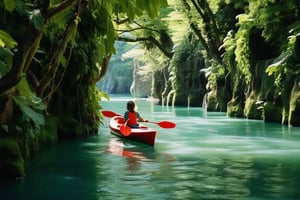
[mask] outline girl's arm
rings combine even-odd
[[[139,115],[141,114],[137,113],[137,118],[139,122],[146,122],[149,121],[144,119]]]
[[[124,114],[124,120],[127,121],[128,119],[128,112],[127,110]]]

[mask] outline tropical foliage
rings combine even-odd
[[[74,137],[95,134],[101,121],[99,101],[103,98],[108,98],[107,94],[98,90],[96,84],[108,70],[108,64],[115,51],[115,40],[143,43],[134,47],[146,50],[141,62],[147,63],[153,75],[152,95],[159,98],[162,104],[173,105],[200,106],[203,99],[209,110],[220,111],[227,111],[229,116],[245,117],[294,125],[300,125],[299,42],[300,21],[298,0],[169,0],[167,5],[167,0],[112,0],[108,1],[94,0],[50,0],[46,1],[20,0],[5,0],[0,2],[0,48],[0,150],[10,151],[10,147],[14,149],[14,159],[18,161],[13,174],[22,174],[22,167],[17,167],[24,162],[23,158],[37,150],[40,145],[56,141],[57,137]],[[1,161],[0,170],[4,171],[12,166]],[[112,58],[112,71],[119,68]],[[123,64],[130,68],[128,60]]]
[[[237,1],[225,0],[174,0],[169,2],[170,6],[163,11],[165,15],[160,17],[163,23],[155,21],[155,29],[148,27],[154,27],[152,20],[144,19],[136,22],[136,26],[122,31],[130,33],[131,41],[143,41],[150,56],[148,62],[155,63],[154,96],[160,98],[162,104],[183,105],[200,105],[204,96],[208,103],[208,110],[227,111],[230,116],[245,117],[287,123],[299,124],[295,116],[299,113],[298,99],[299,81],[299,61],[298,57],[299,47],[299,7],[296,1],[285,1],[263,0],[255,1],[241,0]],[[167,33],[172,41],[165,44],[156,42],[160,40],[156,30]],[[151,42],[148,37],[150,32],[156,40]],[[186,31],[178,33],[178,24]],[[171,49],[168,44],[173,44],[172,54],[167,54]],[[200,84],[195,85],[196,79]]]
[[[245,117],[285,123],[296,125],[300,125],[299,118],[295,116],[299,113],[299,68],[299,9],[297,1],[275,1],[271,0],[251,1],[242,0],[238,1],[183,0],[175,2],[181,3],[180,10],[186,14],[190,30],[196,39],[189,46],[199,46],[195,49],[180,58],[181,47],[186,43],[185,39],[181,40],[170,62],[168,77],[170,77],[168,82],[169,92],[166,96],[174,93],[173,102],[186,105],[190,97],[189,91],[193,93],[202,86],[193,87],[193,83],[188,84],[179,80],[186,80],[191,81],[190,70],[194,63],[183,64],[186,59],[198,52],[198,58],[204,58],[204,66],[200,62],[194,66],[206,75],[208,83],[206,86],[209,109],[214,110],[227,111],[230,116]],[[195,101],[202,101],[203,94],[197,94]],[[185,38],[190,37],[191,33],[187,31]],[[169,26],[170,32],[172,32],[172,26]],[[184,52],[189,52],[188,47]],[[198,78],[202,77],[200,72]]]
[[[135,20],[124,28],[120,29],[121,33],[119,39],[134,42],[143,42],[146,52],[149,57],[147,61],[154,66],[151,70],[155,70],[152,96],[160,98],[162,104],[183,105],[200,105],[203,99],[208,100],[208,110],[227,111],[230,116],[245,117],[287,123],[291,123],[291,116],[296,116],[298,106],[292,105],[290,99],[294,99],[293,102],[297,102],[298,81],[299,77],[298,65],[299,11],[297,1],[285,1],[263,0],[256,1],[242,0],[237,1],[227,0],[169,0],[169,7],[162,10],[160,20],[152,20],[144,16]],[[159,33],[167,33],[169,37],[164,42]],[[198,78],[200,85],[194,83]],[[196,60],[204,60],[197,64]]]
[[[97,81],[105,74],[110,57],[115,52],[114,43],[118,36],[116,31],[119,20],[132,21],[137,16],[147,13],[151,17],[158,16],[161,6],[167,6],[167,1],[155,0],[150,2],[145,0],[134,0],[126,1],[112,0],[108,1],[94,0],[83,1],[79,0],[49,0],[43,1],[23,0],[5,0],[0,2],[0,123],[0,140],[6,142],[0,142],[0,151],[15,151],[10,148],[17,148],[15,157],[10,158],[19,161],[17,166],[14,161],[6,160],[0,163],[0,173],[10,176],[23,175],[23,160],[37,150],[41,144],[45,144],[55,142],[57,137],[63,138],[76,137],[86,135],[97,134],[101,119],[99,102],[101,98],[109,98],[106,94],[98,90],[96,86]],[[4,173],[9,169],[14,169],[9,173]],[[8,144],[12,144],[9,148]]]

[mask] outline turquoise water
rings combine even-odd
[[[227,200],[231,199],[258,200],[272,200],[276,199],[293,200],[300,199],[300,128],[282,126],[278,124],[272,124],[254,120],[226,118],[225,113],[205,113],[201,108],[167,107],[162,107],[143,99],[136,99],[138,110],[146,119],[154,121],[168,120],[177,123],[176,129],[164,129],[154,124],[147,124],[159,132],[154,148],[135,142],[120,139],[110,134],[108,126],[110,120],[106,118],[97,136],[86,138],[79,141],[73,141],[63,142],[42,151],[27,164],[26,175],[23,179],[1,183],[0,188],[1,199],[34,199],[52,200],[56,199],[93,200],[130,199],[153,200],[202,199]],[[104,109],[123,114],[127,98],[113,98],[109,101],[100,102]]]

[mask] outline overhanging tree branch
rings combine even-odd
[[[0,94],[4,93],[6,91],[16,85],[17,85],[20,80],[25,69],[27,69],[39,45],[40,41],[42,37],[42,33],[36,30],[29,28],[28,30],[28,34],[25,34],[26,36],[23,41],[19,46],[20,46],[17,52],[14,56],[13,61],[13,65],[11,69],[5,76],[0,79]]]
[[[210,57],[215,59],[218,63],[222,63],[222,61],[220,57],[212,50],[215,48],[210,47],[208,43],[205,40],[201,33],[201,32],[197,26],[193,23],[191,23],[190,26],[194,32],[198,37],[202,45],[202,46],[206,51]]]
[[[44,17],[46,20],[51,18],[58,14],[59,13],[71,7],[76,1],[72,0],[66,0],[62,2],[47,10],[45,14],[44,13]]]
[[[44,92],[51,80],[53,80],[56,74],[57,68],[58,70],[59,63],[66,49],[69,42],[74,38],[77,28],[77,20],[76,18],[79,16],[74,16],[75,19],[73,19],[72,20],[68,26],[66,30],[64,35],[62,44],[58,46],[57,46],[55,51],[51,58],[49,65],[48,70],[44,75],[41,80],[37,88],[37,92],[38,96],[42,97],[44,96]]]
[[[206,0],[189,0],[198,13],[202,19],[204,25],[203,30],[202,32],[193,21],[193,17],[191,13],[191,7],[188,2],[188,0],[183,0],[184,5],[186,6],[188,11],[190,21],[190,26],[194,32],[198,37],[203,47],[207,52],[209,56],[219,63],[222,63],[221,54],[219,50],[219,47],[221,43],[221,39],[220,37],[219,30],[217,27],[216,23],[215,18]]]
[[[103,58],[100,71],[99,76],[93,79],[93,83],[96,83],[106,74],[108,67],[109,62],[112,54],[109,54],[107,55]]]
[[[172,58],[173,54],[174,53],[167,50],[166,49],[163,45],[152,36],[150,36],[148,37],[131,38],[119,37],[118,39],[119,41],[132,42],[150,42],[157,46],[164,54],[165,55],[169,58]]]
[[[22,74],[26,72],[40,44],[41,39],[43,35],[43,33],[35,28],[31,25],[29,25],[26,31],[25,36],[22,41],[18,42],[19,44],[19,48],[13,59],[13,65],[10,71],[4,76],[0,80],[0,94],[4,93],[4,92],[13,87],[21,80]],[[50,18],[62,12],[67,9],[77,1],[71,0],[66,0],[45,11],[46,13],[42,14],[46,22]],[[48,4],[46,1],[46,6],[50,5],[48,0]],[[45,8],[41,9],[44,10]]]

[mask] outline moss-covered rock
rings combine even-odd
[[[57,140],[57,126],[55,118],[48,115],[45,118],[45,124],[34,132],[30,133],[26,132],[18,132],[10,133],[10,137],[4,136],[0,137],[0,177],[9,178],[13,178],[20,177],[24,176],[24,165],[26,161],[31,158],[43,147],[47,145],[55,143]]]
[[[169,80],[168,68],[166,67],[164,67],[164,68],[158,71],[154,72],[153,79],[153,84],[152,89],[151,96],[159,99],[159,104],[162,104],[166,102],[167,95],[170,91],[170,83],[166,81]]]
[[[258,97],[253,91],[248,98],[247,98],[245,103],[244,114],[246,118],[251,119],[262,119],[263,117],[263,106],[258,103]]]
[[[228,103],[227,108],[227,115],[231,117],[244,117],[244,106],[240,101],[236,101],[234,98]]]
[[[289,125],[296,126],[300,126],[300,98],[298,99],[297,100],[297,104],[295,104],[295,105],[292,109],[291,111],[290,109],[289,121]]]
[[[210,91],[207,95],[207,111],[219,111],[219,106],[217,98],[217,91],[215,90]]]
[[[287,124],[294,126],[300,126],[300,85],[299,85],[300,83],[295,82],[293,89],[291,93],[290,103],[289,118],[289,123]]]
[[[7,137],[8,138],[0,138],[0,175],[1,177],[10,178],[20,177],[24,176],[24,160],[18,143],[16,139]]]
[[[39,136],[39,143],[42,145],[47,145],[51,144],[56,143],[57,139],[58,139],[57,132],[57,124],[55,118],[50,116],[45,116],[45,126],[43,127]]]

